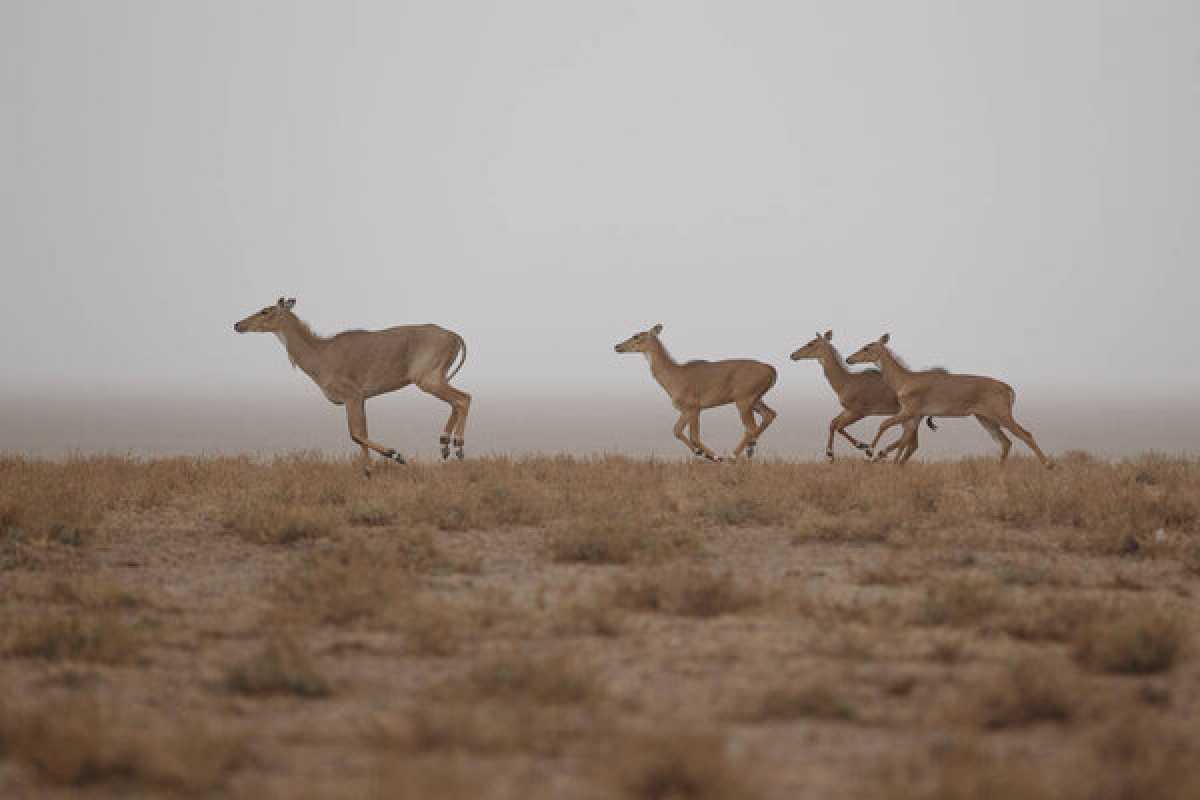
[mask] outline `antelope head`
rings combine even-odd
[[[818,333],[811,341],[791,354],[791,360],[795,361],[809,359],[820,359],[824,353],[829,352],[832,335],[832,331],[828,330],[823,335]]]
[[[649,330],[637,333],[632,336],[623,342],[617,344],[614,348],[617,353],[623,353],[646,352],[649,348],[652,341],[656,341],[663,328],[662,324],[658,324]]]
[[[234,324],[234,330],[239,333],[254,332],[280,332],[285,315],[291,315],[291,309],[295,306],[296,298],[287,299],[280,297],[275,305],[268,306],[257,312]]]
[[[884,333],[878,341],[868,343],[846,359],[848,364],[871,363],[879,364],[885,351],[885,346],[890,340],[890,334]]]

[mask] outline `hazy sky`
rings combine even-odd
[[[830,326],[845,352],[886,330],[909,361],[997,375],[1030,392],[1085,385],[1180,394],[1200,387],[1195,368],[1200,253],[1200,5],[1193,0],[928,2],[367,2],[0,0],[0,316],[0,392],[72,384],[296,391],[296,379],[273,337],[234,335],[231,323],[282,294],[299,297],[297,312],[321,332],[434,320],[465,335],[471,358],[457,382],[475,393],[652,390],[643,360],[613,354],[612,344],[657,322],[678,358],[752,355],[778,364],[783,392],[827,393],[816,366],[786,362],[789,351]]]

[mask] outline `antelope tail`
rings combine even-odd
[[[459,346],[459,352],[460,358],[457,366],[446,377],[447,382],[454,377],[465,364],[467,353],[467,347],[464,339],[456,333],[455,336]]]
[[[937,431],[938,429],[934,422],[934,420],[932,416],[926,418],[926,423],[929,428],[934,431]]]

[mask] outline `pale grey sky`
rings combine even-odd
[[[283,294],[299,297],[297,312],[322,332],[434,320],[465,335],[471,357],[458,382],[477,396],[531,390],[655,392],[642,359],[614,355],[612,344],[658,321],[677,357],[759,356],[781,367],[781,392],[824,398],[827,392],[817,367],[785,360],[818,329],[832,328],[845,352],[886,330],[909,361],[998,375],[1029,394],[1080,385],[1168,394],[1197,389],[1195,336],[1200,232],[1200,7],[1194,1],[794,2],[223,2],[0,0],[0,316],[0,392],[43,390],[60,383],[296,392],[296,378],[273,337],[235,336],[231,322]]]

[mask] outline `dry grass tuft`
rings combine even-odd
[[[399,516],[396,511],[380,503],[370,502],[364,502],[353,505],[348,511],[347,518],[351,524],[369,527],[384,527],[394,524]]]
[[[767,690],[759,699],[756,705],[743,719],[756,722],[783,722],[801,719],[811,719],[835,721],[854,721],[858,716],[856,709],[837,691],[828,686],[815,684],[803,687],[779,687]]]
[[[1020,661],[1004,672],[992,685],[985,688],[978,698],[977,716],[981,725],[989,729],[1017,727],[1042,722],[1067,722],[1075,715],[1075,693],[1072,679],[1063,674],[1063,667],[1058,663],[1043,659]]]
[[[17,614],[10,614],[4,620],[4,629],[0,631],[0,652],[9,657],[42,659],[52,661],[67,660],[106,664],[127,664],[137,660],[143,645],[143,636],[119,613],[107,610],[67,610],[52,608],[36,612],[31,610]]]
[[[1083,628],[1075,639],[1074,655],[1081,664],[1093,670],[1123,674],[1150,674],[1169,670],[1181,656],[1188,642],[1188,632],[1179,620],[1156,608],[1145,607],[1126,611],[1115,618],[1095,622]]]
[[[662,731],[652,735],[637,735],[621,738],[607,759],[611,772],[609,781],[615,795],[630,800],[748,800],[761,795],[758,778],[748,767],[730,757],[723,737],[686,731]]]
[[[917,622],[922,625],[935,626],[965,627],[979,623],[1001,609],[1003,604],[998,588],[993,583],[969,578],[950,578],[928,584],[917,611]]]
[[[310,656],[299,643],[285,636],[276,636],[266,643],[260,652],[229,670],[226,680],[227,688],[236,693],[246,695],[289,695],[312,698],[325,697],[331,693],[331,687],[324,677],[318,672]]]
[[[600,690],[594,675],[581,667],[569,657],[561,655],[533,658],[514,652],[484,658],[476,663],[462,680],[450,683],[443,688],[441,695],[449,698],[475,700],[496,699],[529,701],[541,706],[565,705],[585,703],[598,697]]]
[[[0,752],[33,768],[43,779],[56,784],[80,787],[119,781],[121,786],[149,785],[156,788],[187,792],[211,792],[223,786],[232,771],[245,761],[246,752],[243,738],[225,731],[218,736],[197,721],[177,722],[164,718],[127,718],[102,708],[95,699],[86,696],[24,712],[8,707],[0,717]]]
[[[267,545],[286,545],[330,536],[335,530],[334,519],[326,509],[318,507],[290,507],[263,501],[246,503],[222,515],[221,522],[223,529],[251,543]]]
[[[1108,605],[1093,598],[1058,593],[1047,595],[1035,595],[1006,613],[999,626],[1004,632],[1017,639],[1032,642],[1066,642],[1078,635],[1080,629],[1105,616],[1109,609]]]
[[[729,572],[718,573],[699,566],[683,566],[647,570],[632,576],[618,576],[612,584],[613,602],[620,607],[638,611],[651,611],[698,618],[711,618],[727,614],[735,614],[761,605],[764,601],[762,594],[750,586],[737,582]]]
[[[547,542],[550,554],[554,561],[564,563],[606,564],[629,564],[638,555],[643,533],[632,525],[608,521],[595,524],[579,524],[558,529],[549,534]]]

